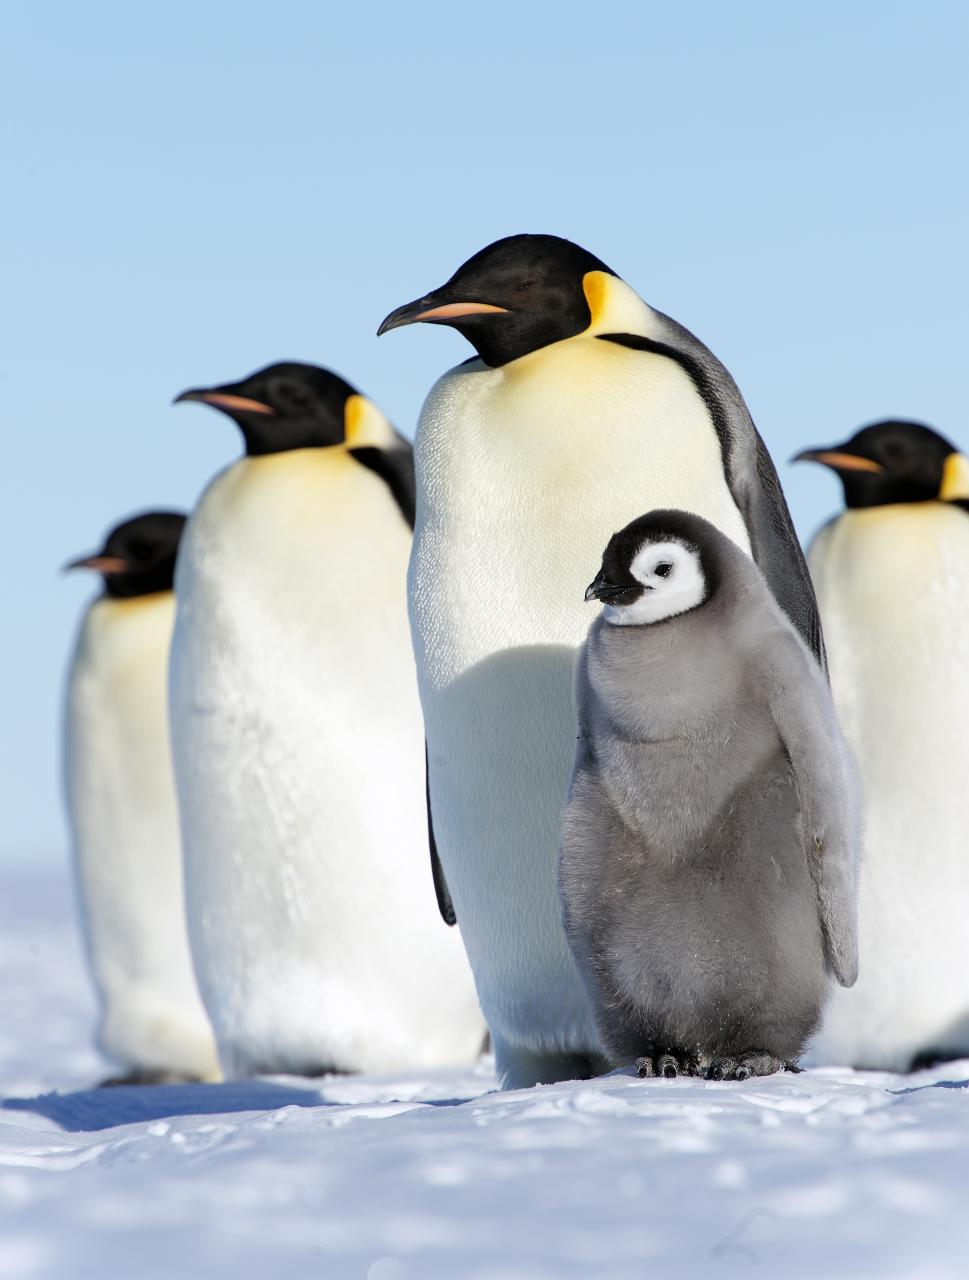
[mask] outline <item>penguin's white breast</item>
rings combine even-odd
[[[156,803],[170,810],[173,785],[169,760],[166,691],[167,662],[175,609],[173,593],[164,592],[128,600],[100,599],[93,604],[85,619],[72,668],[69,696],[69,782],[82,774],[86,813],[99,796],[104,804],[130,810],[133,822],[143,811],[154,812]]]
[[[190,524],[188,541],[179,569],[180,619],[192,633],[194,651],[228,683],[254,679],[279,696],[322,696],[324,707],[351,703],[357,716],[368,695],[378,702],[395,670],[408,670],[405,618],[405,575],[411,535],[381,479],[339,449],[313,449],[240,461],[215,481]]]
[[[900,931],[920,938],[921,949],[952,951],[964,927],[965,894],[969,892],[969,865],[964,852],[969,826],[969,791],[965,784],[965,743],[969,712],[969,515],[936,502],[846,512],[820,534],[809,555],[826,636],[833,693],[843,726],[857,758],[862,781],[865,827],[861,911],[865,956],[870,966],[873,952],[895,952]],[[950,980],[940,973],[939,988]]]
[[[846,512],[819,533],[808,554],[825,631],[833,693],[844,730],[856,757],[862,782],[864,839],[859,898],[861,973],[856,988],[834,992],[819,1042],[824,1060],[901,1067],[920,1049],[945,1046],[967,1009],[962,955],[969,884],[966,844],[969,827],[969,790],[966,786],[965,744],[969,710],[969,515],[936,502]]]
[[[863,757],[860,763],[887,787],[900,787],[899,796],[912,795],[930,761],[935,762],[933,788],[941,781],[937,769],[962,771],[962,763],[946,753],[951,749],[963,752],[969,704],[969,514],[936,502],[847,512],[821,532],[809,555],[826,634],[832,685],[845,728]]]
[[[594,576],[609,537],[629,521],[655,508],[680,508],[704,515],[749,553],[749,537],[727,484],[719,439],[708,412],[688,374],[674,360],[583,335],[551,346],[494,371],[477,364],[452,371],[432,391],[420,422],[417,443],[420,490],[415,548],[411,569],[411,614],[424,654],[424,677],[440,688],[486,655],[517,644],[580,644],[594,613],[583,601],[584,588]]]

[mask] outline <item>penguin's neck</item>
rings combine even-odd
[[[608,273],[596,271],[587,274],[584,281],[584,288],[590,309],[590,325],[578,338],[597,338],[602,334],[629,333],[650,337],[659,337],[658,314],[624,281]]]
[[[653,508],[681,508],[706,517],[749,555],[749,535],[726,479],[720,441],[708,409],[687,371],[669,357],[603,340],[590,330],[492,370],[477,362],[457,368],[435,386],[422,413],[416,445],[419,490],[412,613],[418,630],[439,628],[441,614],[450,617],[448,666],[462,667],[504,646],[550,642],[576,644],[583,639],[591,619],[582,595],[613,532]],[[595,328],[659,332],[660,318],[619,279],[607,278]]]

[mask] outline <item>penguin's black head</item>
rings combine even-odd
[[[721,541],[723,537],[703,518],[678,510],[656,510],[633,521],[611,538],[604,552],[600,571],[586,590],[585,600],[596,599],[606,606],[606,620],[617,625],[642,625],[661,622],[700,607],[714,595],[722,576]]]
[[[601,260],[572,242],[555,236],[521,234],[499,240],[474,255],[440,288],[388,314],[377,333],[420,321],[453,326],[472,344],[485,364],[495,368],[550,344],[579,334],[591,323],[591,312],[584,285],[585,278],[590,271],[616,275]]]
[[[843,484],[846,505],[850,510],[893,504],[933,501],[966,502],[969,498],[969,461],[947,440],[928,426],[910,421],[887,420],[864,427],[843,444],[805,450],[795,456],[794,461],[814,461],[827,466],[836,472]]]
[[[296,449],[333,446],[345,441],[348,404],[359,393],[339,375],[317,366],[293,362],[271,364],[239,382],[188,390],[176,397],[175,403],[191,401],[209,404],[225,412],[239,427],[243,435],[247,456],[262,456]]]
[[[64,569],[89,569],[102,573],[106,595],[118,598],[129,598],[173,590],[178,545],[186,522],[184,514],[168,511],[150,511],[116,525],[108,534],[100,551],[71,562]]]

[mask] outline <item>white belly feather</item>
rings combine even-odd
[[[930,503],[847,512],[820,532],[808,554],[824,627],[834,694],[844,728],[857,757],[863,785],[866,835],[860,886],[860,977],[854,989],[835,990],[814,1053],[819,1061],[892,1069],[906,1069],[916,1051],[937,1049],[969,1051],[969,995],[965,959],[969,897],[969,799],[966,744],[969,721],[969,515],[956,508]]]
[[[202,993],[214,1023],[226,1070],[386,1069],[470,1059],[481,1044],[482,1023],[460,937],[439,919],[431,883],[424,806],[422,726],[407,631],[405,581],[410,534],[380,479],[338,450],[301,450],[237,463],[212,484],[186,530],[178,571],[179,606],[172,666],[172,722],[186,856],[189,923]]]
[[[100,1044],[104,1051],[128,1067],[212,1078],[219,1076],[214,1042],[196,987],[185,924],[178,818],[169,747],[166,684],[175,599],[169,592],[128,600],[99,599],[90,607],[81,630],[68,684],[66,779],[75,858],[88,952],[101,1006]]]
[[[564,341],[493,371],[476,362],[446,374],[430,394],[417,431],[418,521],[410,572],[411,620],[430,754],[435,832],[486,1015],[497,1041],[543,1050],[587,1051],[597,1043],[589,1007],[564,937],[556,885],[557,847],[576,734],[572,686],[574,658],[595,613],[582,599],[611,534],[651,508],[677,507],[703,514],[749,552],[746,528],[727,486],[717,434],[689,376],[671,360],[586,336]],[[659,320],[618,280],[624,312],[612,327],[643,333],[655,332]]]

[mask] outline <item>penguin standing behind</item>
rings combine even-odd
[[[829,973],[846,987],[856,979],[855,880],[858,837],[854,780],[824,674],[781,611],[755,564],[728,538],[699,516],[657,510],[612,536],[586,597],[605,604],[585,643],[578,670],[579,738],[561,853],[560,880],[566,931],[595,1007],[601,1035],[613,1066],[637,1062],[641,1076],[702,1072],[719,1079],[764,1075],[796,1062],[820,1016]]]
[[[443,287],[389,314],[380,331],[419,321],[454,326],[478,353],[438,381],[424,406],[417,434],[417,524],[409,578],[411,619],[428,743],[433,840],[442,913],[460,922],[505,1086],[522,1086],[595,1072],[603,1062],[593,1012],[563,932],[556,883],[558,846],[575,736],[572,663],[588,627],[580,596],[587,580],[587,552],[645,509],[675,507],[699,512],[755,557],[780,603],[809,646],[820,655],[821,636],[811,584],[772,462],[729,373],[690,332],[649,306],[592,253],[557,237],[525,235],[498,241],[465,263]]]
[[[859,891],[862,976],[852,992],[837,992],[827,1011],[814,1051],[819,1061],[901,1071],[940,1059],[969,1056],[969,987],[964,956],[969,895],[969,790],[966,785],[965,744],[969,697],[969,461],[935,431],[916,422],[885,421],[863,428],[844,444],[804,451],[797,458],[831,467],[843,483],[846,510],[819,531],[808,552],[830,649],[832,689],[845,732],[858,760],[866,811],[865,853]]]
[[[67,565],[101,573],[105,589],[85,614],[70,669],[66,713],[66,794],[87,949],[100,1003],[99,1047],[128,1071],[112,1084],[219,1079],[214,1040],[197,990],[186,931],[178,819],[167,722],[167,672],[175,605],[172,589],[176,554],[185,516],[155,510],[122,522],[108,534],[102,551]]]
[[[173,743],[185,853],[189,929],[199,981],[227,1073],[374,1071],[470,1061],[482,1046],[483,1026],[460,937],[448,931],[437,914],[427,860],[422,729],[406,617],[406,568],[413,515],[412,452],[372,402],[332,372],[304,364],[275,364],[236,384],[186,392],[177,398],[221,408],[240,427],[246,455],[212,481],[189,522],[180,559],[171,684]]]

